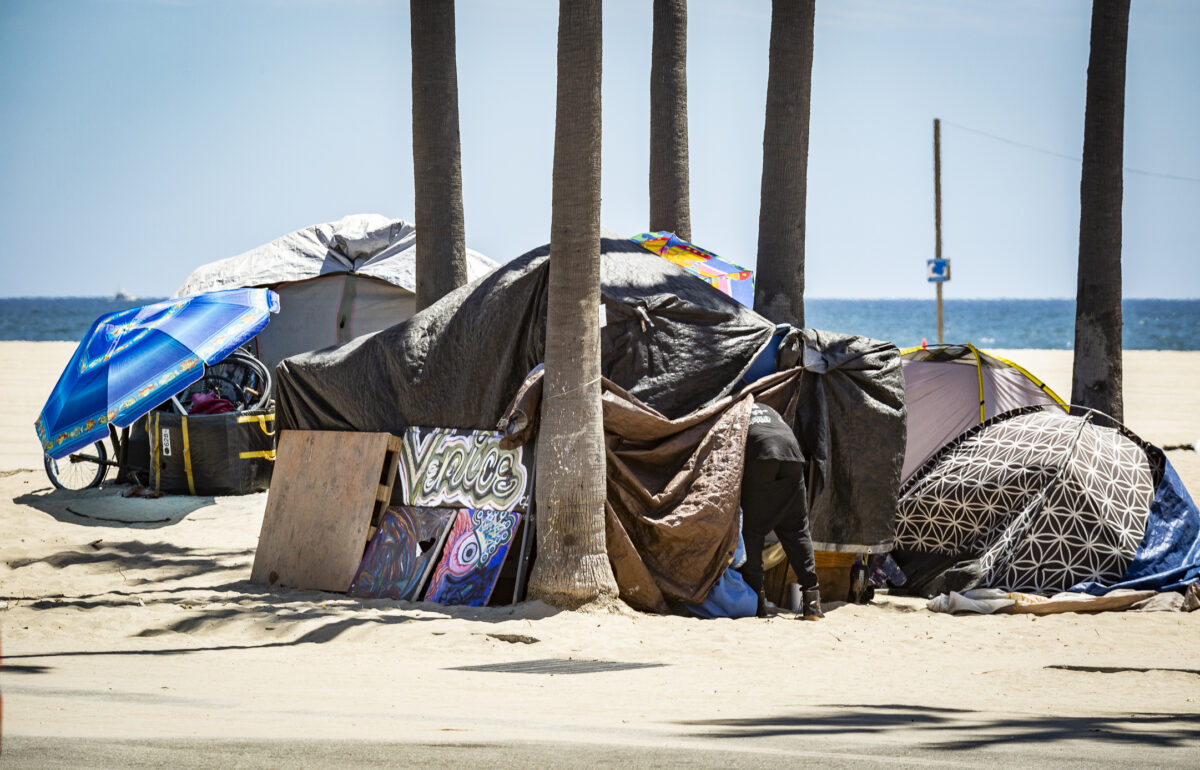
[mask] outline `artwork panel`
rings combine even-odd
[[[399,600],[411,600],[418,596],[434,565],[454,521],[456,510],[392,506],[384,515],[364,555],[347,594],[360,598],[385,598]]]
[[[516,512],[475,509],[460,509],[458,513],[425,595],[425,600],[449,605],[468,606],[484,606],[490,597],[514,538],[522,515]]]

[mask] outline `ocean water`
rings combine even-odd
[[[155,302],[162,298],[139,298],[135,300],[119,301],[108,298],[84,297],[58,297],[52,298],[25,297],[21,298],[0,298],[0,340],[51,341],[79,341],[96,319],[106,314]]]
[[[1070,349],[1073,345],[1074,301],[1069,299],[999,300],[947,300],[944,304],[945,341],[949,343],[965,343],[994,348]],[[902,347],[919,345],[923,339],[936,343],[936,309],[934,300],[859,300],[811,299],[806,302],[806,324],[811,327],[866,336],[891,341]],[[98,316],[158,300],[151,298],[120,302],[102,298],[0,298],[0,340],[57,340],[78,341]],[[1125,349],[1200,350],[1200,300],[1128,299],[1123,304]]]
[[[1075,303],[1073,299],[997,299],[993,300],[944,300],[944,340],[948,343],[972,343],[981,347],[1017,349],[1072,349],[1074,342]],[[934,300],[852,300],[812,299],[805,302],[805,324],[811,327],[851,333],[891,341],[903,348],[918,345],[925,339],[931,344],[937,341],[936,304]],[[1123,303],[1123,348],[1142,350],[1200,350],[1200,300],[1127,299]]]

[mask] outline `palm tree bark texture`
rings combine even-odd
[[[1122,239],[1123,159],[1123,131],[1126,59],[1130,0],[1093,0],[1087,83],[1081,185],[1081,204],[1072,391],[1071,404],[1103,412],[1119,421],[1123,419],[1122,300],[1121,243]]]
[[[768,81],[763,150],[763,162],[754,310],[775,322],[803,326],[805,214],[815,10],[815,0],[773,0],[771,24]]]
[[[467,281],[464,216],[463,212],[456,60],[455,7],[453,0],[410,0],[410,15],[412,68],[412,109],[416,243],[416,308],[419,312]]]
[[[553,171],[552,210],[544,386],[536,463],[537,557],[530,583],[530,595],[558,607],[573,608],[594,601],[615,601],[617,586],[607,555],[605,532],[605,457],[601,408],[599,319],[600,293],[601,70],[602,58],[602,0],[560,0],[559,13],[556,120]]]
[[[650,94],[650,167],[649,171],[650,231],[671,231],[684,240],[691,240],[688,140],[687,103],[687,0],[654,0]]]

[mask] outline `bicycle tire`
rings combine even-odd
[[[44,464],[47,475],[55,488],[70,491],[76,491],[100,486],[108,472],[107,460],[108,455],[103,441],[97,441],[92,445],[95,455],[83,454],[83,451],[74,453],[60,460],[54,460],[48,455],[44,455]],[[90,471],[84,467],[91,464],[96,470]]]
[[[273,382],[270,371],[267,366],[251,354],[237,350],[215,365],[214,368],[228,366],[236,370],[240,370],[247,375],[242,382],[243,392],[250,391],[259,397],[256,402],[245,404],[245,409],[249,411],[261,410],[266,408],[270,402]],[[230,374],[222,370],[222,374]]]

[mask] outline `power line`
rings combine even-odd
[[[943,120],[945,124],[967,132],[972,133],[992,139],[999,142],[1035,152],[1075,162],[1081,162],[1081,158],[1077,156],[1072,156],[1021,142],[949,121]],[[1200,178],[1157,172],[1126,167],[1122,170],[1128,173],[1137,174],[1150,177],[1196,183],[1200,183]]]

